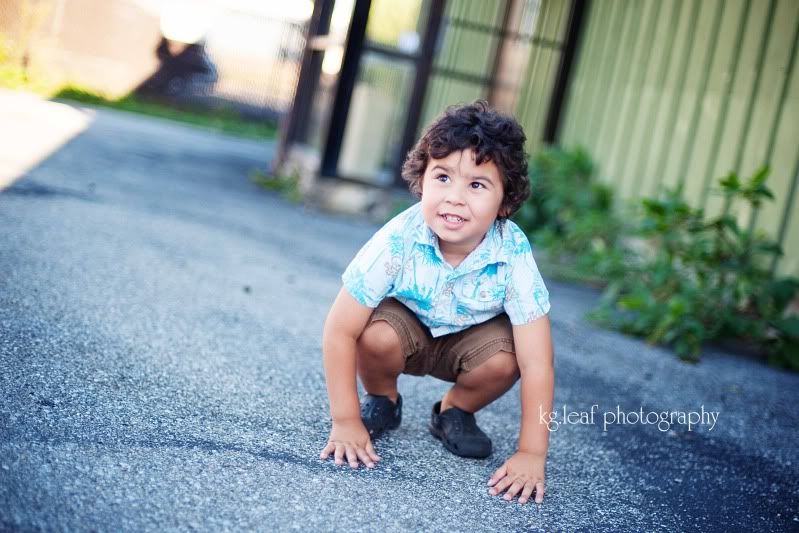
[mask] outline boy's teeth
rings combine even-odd
[[[461,222],[464,220],[461,218],[456,216],[450,215],[445,215],[445,217],[448,221],[453,222]]]

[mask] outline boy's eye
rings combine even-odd
[[[480,182],[475,181],[470,184],[471,188],[475,189],[486,188],[484,184]]]
[[[437,180],[442,182],[446,182],[450,178],[446,175],[440,175],[436,177]]]

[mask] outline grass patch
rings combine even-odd
[[[51,83],[47,82],[44,76],[30,72],[25,72],[21,67],[0,61],[0,88],[15,90],[24,90],[47,96],[51,94],[54,88]]]
[[[271,191],[276,192],[288,201],[298,204],[303,202],[303,195],[299,188],[299,176],[295,174],[290,176],[268,176],[260,171],[253,171],[250,176],[251,181],[262,188]]]
[[[235,109],[221,107],[205,109],[161,103],[156,101],[142,99],[134,95],[128,95],[118,99],[111,99],[92,91],[73,86],[65,86],[53,93],[52,98],[66,100],[172,120],[205,127],[236,135],[259,139],[274,139],[276,135],[276,126],[269,122],[245,120]]]

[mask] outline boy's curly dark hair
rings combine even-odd
[[[477,100],[470,104],[450,106],[426,128],[422,136],[407,156],[402,168],[402,177],[409,185],[409,190],[419,198],[422,193],[421,187],[423,176],[430,158],[440,159],[446,157],[453,152],[471,148],[474,152],[477,166],[487,161],[493,161],[500,171],[503,180],[504,196],[500,211],[504,210],[504,216],[499,216],[500,221],[514,214],[528,197],[530,190],[528,173],[528,154],[523,150],[526,138],[522,128],[514,118],[501,114],[493,109],[483,100]]]

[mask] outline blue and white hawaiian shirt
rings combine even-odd
[[[343,286],[361,304],[374,308],[386,297],[393,297],[413,311],[434,337],[454,333],[484,322],[506,311],[513,325],[525,324],[547,314],[550,308],[548,292],[534,260],[528,238],[516,224],[508,220],[500,232],[498,221],[493,225],[481,243],[455,268],[445,261],[439,249],[438,238],[423,219],[420,203],[416,203],[383,226],[360,250],[342,275]]]

